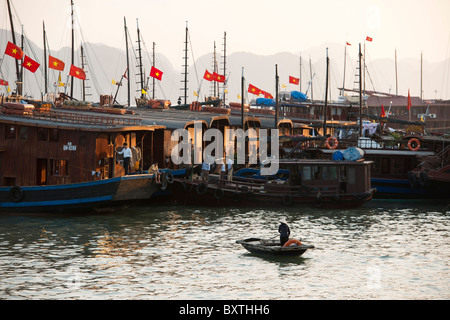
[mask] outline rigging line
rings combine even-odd
[[[194,56],[194,52],[192,46],[192,42],[190,37],[190,33],[188,33],[190,47],[191,47],[192,56],[192,60],[194,64],[194,68],[197,80],[197,87],[199,87],[200,83],[199,84],[199,79],[197,71],[196,64]]]

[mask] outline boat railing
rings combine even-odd
[[[66,112],[54,111],[50,111],[42,112],[35,111],[31,112],[22,114],[23,116],[42,120],[48,120],[58,122],[72,123],[94,125],[116,126],[119,125],[141,125],[142,119],[138,118],[119,117],[115,117],[102,115],[98,115],[83,113]],[[17,113],[8,113],[8,110],[4,111],[5,114],[12,114],[17,115]]]
[[[243,179],[230,181],[225,179],[220,179],[208,182],[211,183],[216,184],[217,187],[229,189],[238,192],[260,193],[281,194],[296,194],[314,196],[324,196],[335,195],[339,193],[339,188],[338,186],[326,184],[322,185],[291,185],[286,181],[262,181],[259,179],[250,179],[249,178],[242,180]]]

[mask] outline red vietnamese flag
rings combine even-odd
[[[366,41],[372,42],[373,38],[372,38],[368,36],[366,37]]]
[[[295,84],[299,84],[299,80],[301,79],[297,78],[294,78],[296,77],[289,76],[289,83]]]
[[[386,117],[384,106],[382,104],[381,109],[381,117]]]
[[[346,42],[346,45],[350,46],[352,45],[348,42]]]
[[[212,74],[207,70],[205,70],[205,73],[203,78],[208,81],[212,81],[213,79],[213,74]]]
[[[63,71],[65,67],[65,63],[62,61],[56,58],[49,55],[49,68],[51,68],[59,71]]]
[[[86,79],[86,75],[83,69],[77,67],[73,65],[72,64],[70,70],[69,75],[75,77],[79,79],[84,80]]]
[[[0,79],[0,85],[8,86],[8,82],[4,80]]]
[[[408,92],[407,105],[407,110],[411,110],[410,109],[412,105],[410,94],[410,90],[408,88]]]
[[[249,84],[248,91],[248,92],[253,94],[258,95],[261,93],[261,90],[251,84]]]
[[[224,83],[225,81],[225,77],[222,75],[218,74],[215,72],[213,72],[213,80],[219,82]]]
[[[152,66],[150,74],[150,76],[159,80],[160,82],[162,79],[163,72],[156,68]]]
[[[35,73],[38,68],[40,64],[33,60],[27,56],[25,54],[25,57],[23,61],[23,67],[27,69],[33,73]]]
[[[23,52],[22,51],[19,47],[14,44],[10,42],[8,42],[5,52],[5,54],[6,54],[16,59],[21,60],[23,56]]]
[[[268,99],[273,99],[273,96],[269,93],[264,91],[261,93],[263,93],[265,98]]]

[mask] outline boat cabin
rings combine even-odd
[[[0,118],[0,185],[9,186],[57,185],[106,179],[124,175],[123,162],[115,151],[126,142],[132,150],[134,160],[131,166],[130,173],[137,172],[148,169],[152,162],[158,145],[163,145],[159,131],[163,130],[164,126],[152,125],[142,125],[140,118],[89,112],[59,110],[42,113],[21,114],[5,114],[4,106]]]

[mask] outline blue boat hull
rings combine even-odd
[[[153,175],[131,175],[120,177],[90,182],[45,186],[0,187],[0,212],[23,213],[50,213],[87,212],[107,210],[113,210],[126,204],[141,200],[149,199],[156,190],[156,186],[152,179]]]

